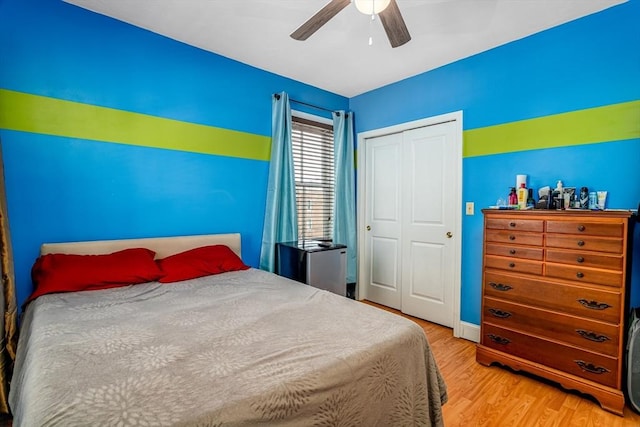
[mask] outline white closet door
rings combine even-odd
[[[365,215],[366,227],[364,255],[367,261],[366,266],[360,277],[361,282],[367,287],[367,299],[396,309],[401,309],[401,242],[401,210],[402,134],[394,134],[368,139],[365,144],[366,168],[366,200]]]
[[[362,227],[364,250],[358,283],[363,286],[365,299],[398,309],[408,314],[450,327],[456,326],[455,290],[459,288],[459,279],[455,279],[459,268],[457,227],[459,215],[457,211],[460,188],[459,177],[459,142],[460,124],[452,120],[365,139],[363,202],[364,211]]]
[[[455,266],[455,246],[452,239],[455,226],[456,198],[452,197],[457,190],[457,170],[450,165],[456,164],[454,137],[456,125],[452,122],[409,130],[403,133],[402,200],[402,220],[401,245],[402,249],[401,276],[402,302],[401,309],[404,313],[447,326],[453,327],[453,289]]]

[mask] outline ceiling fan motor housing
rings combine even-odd
[[[354,0],[355,5],[358,11],[364,14],[378,14],[387,8],[392,0]]]

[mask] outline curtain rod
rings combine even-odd
[[[341,112],[332,110],[319,106],[318,106],[301,101],[296,100],[289,97],[289,101],[295,103],[309,107],[327,112],[331,113],[335,113],[334,112],[339,116]],[[274,93],[273,96],[278,100],[280,99],[281,95],[277,93]],[[345,116],[348,117],[348,113],[345,113]]]

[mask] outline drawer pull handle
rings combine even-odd
[[[583,263],[584,261],[584,257],[580,256],[579,256],[576,261],[579,263]]]
[[[496,290],[501,291],[508,291],[512,289],[512,287],[508,285],[506,285],[499,283],[491,282],[488,284]]]
[[[580,225],[577,227],[578,231],[582,232],[586,230],[584,229],[586,229],[584,225]]]
[[[611,306],[605,303],[600,303],[596,301],[589,301],[585,299],[581,299],[577,300],[580,304],[589,309],[600,310],[604,310],[610,307],[612,307]]]
[[[516,250],[514,249],[512,249],[508,252],[512,255],[516,254]]]
[[[610,338],[604,335],[601,335],[591,331],[588,331],[580,329],[576,329],[576,331],[579,335],[588,340],[595,342],[599,342],[601,343],[610,340]]]
[[[511,313],[497,309],[490,308],[488,311],[494,316],[500,318],[505,319],[511,317],[512,315]]]
[[[491,340],[497,344],[504,345],[506,345],[510,343],[511,342],[509,339],[505,338],[492,334],[488,334],[488,336]]]
[[[515,263],[509,263],[509,267],[512,268],[516,267],[515,266]]]
[[[595,364],[585,362],[580,360],[574,360],[575,363],[584,371],[595,374],[601,374],[605,373],[610,372],[609,370],[603,367],[594,365]]]
[[[580,272],[577,272],[576,275],[576,277],[581,279],[582,278],[584,277],[584,273]]]
[[[577,243],[577,245],[581,247],[585,245],[585,242],[581,240],[580,239]]]
[[[514,240],[516,239],[516,236],[512,235],[509,235],[509,240],[513,241]]]
[[[516,227],[516,223],[514,222],[510,222],[509,226],[512,227]]]

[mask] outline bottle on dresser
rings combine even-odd
[[[511,187],[510,193],[508,197],[508,203],[511,207],[512,206],[518,205],[518,198],[515,187]]]
[[[520,187],[517,192],[517,197],[518,205],[519,209],[526,209],[527,205],[528,193],[528,191],[525,185],[525,183],[521,183]]]
[[[526,205],[527,208],[534,208],[535,206],[535,200],[533,196],[533,190],[534,189],[530,188],[528,190],[528,195]]]

